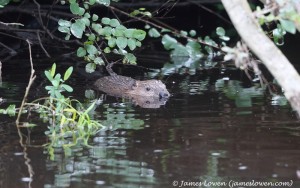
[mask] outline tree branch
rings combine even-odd
[[[275,78],[284,90],[285,91],[285,95],[290,102],[292,106],[298,113],[300,116],[300,77],[298,73],[289,61],[283,54],[275,45],[265,34],[254,17],[247,1],[235,0],[221,0],[230,18],[239,34],[244,41],[255,54],[261,59],[263,63]]]

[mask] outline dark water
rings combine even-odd
[[[227,79],[228,75],[213,76],[203,71],[193,75],[183,74],[164,77],[168,88],[173,95],[165,105],[157,109],[146,109],[135,106],[129,102],[109,96],[105,97],[102,104],[97,109],[94,117],[100,119],[106,127],[90,140],[91,147],[80,146],[74,147],[66,154],[62,148],[55,148],[53,160],[41,145],[49,142],[43,132],[47,123],[39,122],[37,117],[30,117],[30,121],[38,122],[40,126],[35,128],[22,130],[27,142],[26,152],[20,145],[14,122],[16,117],[0,116],[0,151],[0,188],[39,187],[51,188],[58,187],[126,187],[130,188],[139,187],[199,187],[202,182],[203,187],[246,187],[238,184],[245,182],[253,183],[266,182],[279,183],[279,187],[300,187],[300,124],[292,110],[267,96],[261,90],[240,82],[236,77]],[[27,81],[28,76],[23,74],[27,67],[20,71],[12,62],[9,75],[4,73],[3,82],[0,88],[1,97],[7,99],[7,103],[1,104],[2,109],[9,103],[19,103],[22,98]],[[74,96],[84,102],[84,93],[89,87],[85,79],[77,75],[70,83],[75,89]],[[45,95],[45,91],[39,85],[44,83],[41,78],[33,89],[31,94],[32,98]],[[284,182],[292,183],[292,186],[282,186]],[[276,187],[274,186],[246,186],[250,187]],[[31,183],[29,172],[33,174]],[[97,93],[98,98],[103,94]],[[42,75],[42,70],[37,75]]]

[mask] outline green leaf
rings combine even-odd
[[[53,77],[52,77],[50,72],[48,71],[44,71],[44,73],[48,80],[51,81],[53,80]]]
[[[112,50],[108,47],[107,46],[104,50],[104,53],[110,53],[111,51]]]
[[[140,30],[138,29],[134,31],[133,36],[134,38],[140,41],[141,41],[145,38],[146,34],[147,33],[143,30]]]
[[[185,31],[181,30],[180,33],[181,36],[187,36],[188,33]]]
[[[57,73],[54,78],[55,81],[56,79],[59,83],[61,79],[61,77],[60,73]]]
[[[58,23],[60,27],[61,26],[70,27],[71,26],[71,22],[67,20],[59,19]]]
[[[89,8],[89,4],[86,2],[83,3],[84,9],[88,10]]]
[[[110,26],[115,27],[119,26],[120,24],[120,22],[116,19],[111,19],[109,23]]]
[[[105,6],[109,6],[110,4],[110,0],[96,0],[96,2]]]
[[[123,61],[125,63],[136,64],[136,58],[133,54],[129,53],[125,54]]]
[[[56,70],[56,63],[53,63],[53,64],[50,71],[51,77],[53,78],[55,74]]]
[[[113,29],[111,27],[107,26],[99,30],[99,34],[105,36],[111,36],[112,32]]]
[[[88,99],[95,99],[95,94],[94,90],[88,89],[90,90],[85,90],[85,97]]]
[[[220,36],[219,38],[223,40],[224,41],[229,41],[231,39],[227,36]]]
[[[136,47],[136,40],[131,38],[129,39],[127,40],[129,41],[127,41],[129,49],[133,51]]]
[[[274,14],[269,14],[269,15],[265,17],[265,21],[268,22],[273,22],[276,18]]]
[[[91,16],[87,11],[84,15],[84,17],[89,19]]]
[[[15,105],[9,105],[6,110],[7,114],[10,116],[15,116],[16,112],[16,110]]]
[[[68,68],[64,75],[64,79],[63,77],[64,81],[68,80],[73,71],[73,67],[72,66]]]
[[[53,86],[45,86],[45,88],[46,90],[51,91],[53,88]]]
[[[124,32],[124,36],[128,38],[133,38],[134,33],[135,29],[126,29]]]
[[[116,41],[117,46],[121,49],[122,49],[126,48],[127,44],[127,38],[123,37],[118,37]]]
[[[177,42],[178,43],[176,39],[172,37],[167,34],[165,34],[162,38],[162,43],[165,49],[167,50],[174,49],[177,44],[178,46]]]
[[[85,69],[87,73],[91,73],[95,71],[96,67],[96,64],[92,63],[88,63],[85,67]]]
[[[73,90],[74,89],[70,86],[65,84],[62,84],[61,87],[63,88],[68,92],[72,92]]]
[[[96,59],[95,55],[91,54],[90,53],[87,57],[89,58],[87,59],[94,61],[95,57]]]
[[[141,13],[140,12],[139,10],[135,10],[129,14],[131,15],[129,16],[135,16]]]
[[[54,87],[57,88],[59,85],[59,81],[56,80],[52,80],[51,82]]]
[[[4,7],[6,5],[11,1],[9,0],[0,0],[0,6]]]
[[[117,28],[116,28],[112,30],[112,34],[116,37],[120,37],[124,36],[124,33],[125,29]]]
[[[98,33],[96,34],[101,34],[99,32],[102,27],[100,24],[98,24],[92,23],[92,29],[96,32]]]
[[[91,41],[95,41],[96,39],[96,37],[94,33],[88,35],[88,40]]]
[[[94,63],[98,65],[104,65],[104,62],[102,58],[98,57],[97,56],[94,60]]]
[[[71,34],[69,33],[65,36],[65,40],[69,40],[71,36]]]
[[[289,21],[291,20],[280,19],[279,22],[280,20],[280,24],[281,24],[283,29],[288,32],[294,34],[296,33],[296,27],[294,23],[295,22]]]
[[[77,50],[77,56],[80,57],[84,57],[86,55],[86,51],[83,47],[79,47]]]
[[[225,30],[221,27],[217,27],[216,30],[216,34],[219,36],[225,36]]]
[[[96,0],[89,0],[90,5],[94,5],[96,2]]]
[[[197,42],[193,41],[189,41],[186,45],[186,49],[189,54],[189,58],[190,57],[194,59],[199,58],[203,56],[203,53],[201,51],[201,45]]]
[[[127,29],[124,25],[120,25],[116,27],[116,29],[120,29],[125,30]]]
[[[58,29],[60,32],[65,33],[70,33],[70,27],[63,26],[59,26]]]
[[[85,10],[85,9],[80,7],[78,3],[74,2],[76,3],[71,3],[70,6],[70,10],[72,13],[73,14],[82,16],[84,14]]]
[[[90,20],[87,18],[86,17],[82,17],[81,20],[83,24],[84,22],[85,26],[89,27],[90,25]]]
[[[279,24],[277,24],[277,28],[273,30],[273,39],[277,46],[278,45],[283,45],[284,43],[284,36],[286,33],[286,31],[281,28],[283,27]]]
[[[156,38],[160,37],[160,33],[156,30],[158,29],[152,28],[148,31],[149,36],[155,38]]]
[[[71,27],[71,33],[77,38],[82,38],[83,32],[84,32],[86,27],[84,22],[80,19],[79,19],[75,21],[76,22],[72,24]]]
[[[61,95],[60,91],[56,90],[53,92],[55,93],[55,97],[59,99],[63,98],[62,93]]]
[[[104,17],[101,19],[101,23],[107,25],[109,25],[111,19],[106,17]]]
[[[93,45],[87,45],[85,46],[88,54],[93,55],[97,54],[98,53],[98,49]]]
[[[110,48],[114,48],[116,44],[116,38],[110,37],[112,38],[108,39],[108,45]]]
[[[141,47],[141,42],[140,41],[136,41],[136,45],[137,47]]]
[[[99,17],[98,15],[94,14],[92,16],[92,20],[95,21],[97,21]]]
[[[190,30],[189,33],[190,36],[193,37],[197,35],[195,34],[197,34],[195,30]]]

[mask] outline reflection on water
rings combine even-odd
[[[110,135],[102,131],[98,136],[93,139],[93,145],[89,148],[82,149],[82,147],[78,148],[72,148],[72,155],[66,158],[62,150],[56,153],[55,160],[53,161],[47,161],[48,170],[52,170],[55,172],[54,181],[52,184],[47,184],[46,187],[69,187],[77,184],[82,186],[85,185],[98,185],[102,187],[140,187],[140,185],[154,185],[155,183],[154,170],[150,168],[146,162],[127,159],[128,140],[124,137],[115,135]],[[121,131],[119,134],[122,135]]]
[[[75,146],[68,149],[54,148],[54,160],[50,160],[45,148],[32,147],[46,142],[42,131],[30,130],[24,130],[24,134],[32,136],[27,141],[29,148],[27,152],[34,172],[32,187],[131,187],[173,187],[173,181],[219,182],[240,181],[266,181],[270,182],[293,181],[293,187],[300,187],[300,124],[295,115],[288,106],[272,105],[272,99],[265,95],[263,90],[253,87],[243,87],[239,81],[219,79],[215,80],[205,76],[196,75],[192,76],[171,76],[167,84],[173,96],[169,100],[166,105],[158,109],[143,109],[123,100],[108,96],[97,109],[93,117],[101,119],[106,127],[91,139],[90,146]],[[1,136],[0,173],[0,187],[28,187],[28,170],[24,162],[23,151],[18,142],[18,138],[14,128],[13,119],[9,119],[5,116],[0,116],[1,120],[0,131]],[[80,96],[84,91],[82,85],[77,85],[77,92]],[[16,93],[19,86],[15,86]],[[10,99],[8,95],[3,97]]]

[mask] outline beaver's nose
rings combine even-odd
[[[168,93],[160,92],[159,95],[160,98],[167,98],[171,95]]]

